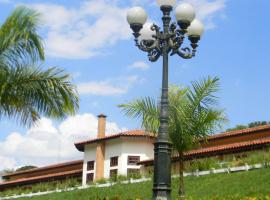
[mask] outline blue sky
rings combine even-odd
[[[43,119],[39,128],[33,127],[29,129],[20,126],[11,119],[2,118],[0,124],[1,128],[0,141],[0,159],[5,167],[13,167],[31,163],[39,165],[77,158],[82,155],[73,150],[72,142],[84,138],[93,137],[96,133],[96,114],[103,113],[108,115],[108,133],[126,129],[140,128],[139,122],[124,117],[118,108],[116,104],[124,103],[139,97],[148,95],[156,97],[160,96],[161,78],[161,60],[155,63],[150,63],[147,59],[147,55],[135,48],[128,25],[125,18],[126,10],[133,5],[143,6],[146,10],[150,20],[160,24],[160,12],[154,1],[146,0],[129,0],[125,1],[117,0],[110,1],[104,0],[79,1],[75,0],[63,1],[34,1],[0,0],[0,22],[1,24],[17,5],[24,4],[39,11],[43,14],[43,24],[40,28],[40,33],[44,39],[47,59],[43,67],[60,66],[73,75],[73,82],[78,85],[81,100],[80,109],[76,116],[62,121]],[[170,83],[180,85],[189,85],[192,80],[197,80],[209,76],[218,76],[221,80],[221,89],[218,95],[220,99],[220,107],[224,109],[230,122],[224,128],[232,127],[238,124],[246,124],[253,121],[270,120],[268,108],[270,94],[268,92],[269,84],[270,64],[268,46],[270,42],[269,11],[270,1],[266,0],[254,1],[236,0],[185,0],[194,5],[200,19],[206,24],[206,30],[200,42],[196,57],[190,60],[184,60],[176,56],[170,58],[170,72],[169,77]],[[35,153],[27,154],[27,149],[37,144],[43,146]],[[40,158],[40,154],[46,152],[49,148],[55,149],[51,154]],[[49,140],[55,137],[59,137],[59,142],[54,145]],[[26,152],[25,154],[17,155],[18,151]],[[12,150],[5,150],[9,146],[13,146]]]

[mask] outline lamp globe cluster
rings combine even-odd
[[[197,19],[195,19],[196,13],[195,15],[195,10],[193,6],[187,3],[184,3],[177,5],[175,9],[175,16],[177,23],[182,30],[186,31],[189,38],[196,38],[198,42],[204,31],[204,26],[202,22]],[[134,7],[130,9],[129,9],[127,13],[127,20],[130,25],[131,28],[136,35],[140,35],[140,31],[143,27],[147,20],[147,14],[143,8],[139,7]],[[159,8],[165,7],[169,7],[173,8],[176,4],[176,0],[157,0],[157,4],[161,7]]]

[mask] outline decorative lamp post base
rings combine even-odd
[[[155,181],[153,185],[153,195],[152,200],[170,200],[171,186],[171,156],[172,144],[168,142],[164,141],[165,142],[158,142],[154,143],[154,154],[155,152],[154,171],[159,171],[159,174],[155,173],[154,175],[154,179]],[[159,169],[156,168],[160,167],[159,168]]]

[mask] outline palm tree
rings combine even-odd
[[[170,139],[173,145],[174,150],[178,153],[179,159],[179,199],[185,199],[184,184],[183,174],[184,168],[184,152],[190,150],[200,143],[198,142],[205,138],[219,128],[226,120],[223,111],[216,108],[217,102],[217,97],[213,94],[218,91],[219,85],[219,79],[216,77],[213,79],[209,77],[199,82],[192,82],[192,87],[182,88],[175,86],[170,87],[169,92],[169,131]],[[142,120],[142,127],[151,132],[157,133],[159,125],[159,106],[153,98],[148,97],[139,99],[129,103],[119,105],[125,115]]]
[[[13,12],[0,27],[0,117],[7,117],[14,118],[23,124],[29,125],[36,121],[42,115],[50,117],[62,118],[69,114],[74,114],[78,107],[78,96],[75,87],[71,84],[69,75],[59,68],[54,67],[44,70],[39,66],[41,61],[44,61],[44,51],[41,38],[37,32],[40,21],[40,14],[31,9],[21,6],[16,8]]]

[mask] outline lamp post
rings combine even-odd
[[[162,90],[160,113],[160,125],[157,138],[154,144],[154,169],[153,192],[152,200],[170,200],[171,186],[171,152],[172,146],[169,141],[168,130],[168,57],[176,54],[185,59],[189,59],[195,56],[196,49],[198,45],[197,44],[204,30],[204,26],[199,20],[195,19],[195,10],[190,4],[184,3],[177,6],[175,10],[175,16],[178,23],[171,23],[171,18],[170,14],[177,0],[156,0],[163,14],[162,18],[163,26],[162,28],[155,24],[151,25],[151,30],[153,33],[149,39],[149,37],[144,39],[140,32],[147,19],[147,15],[143,8],[139,7],[134,7],[129,10],[127,14],[127,19],[133,32],[135,39],[135,45],[141,50],[148,53],[148,59],[152,62],[156,62],[162,55],[163,59]],[[186,35],[191,43],[191,47],[182,47],[183,42]]]

